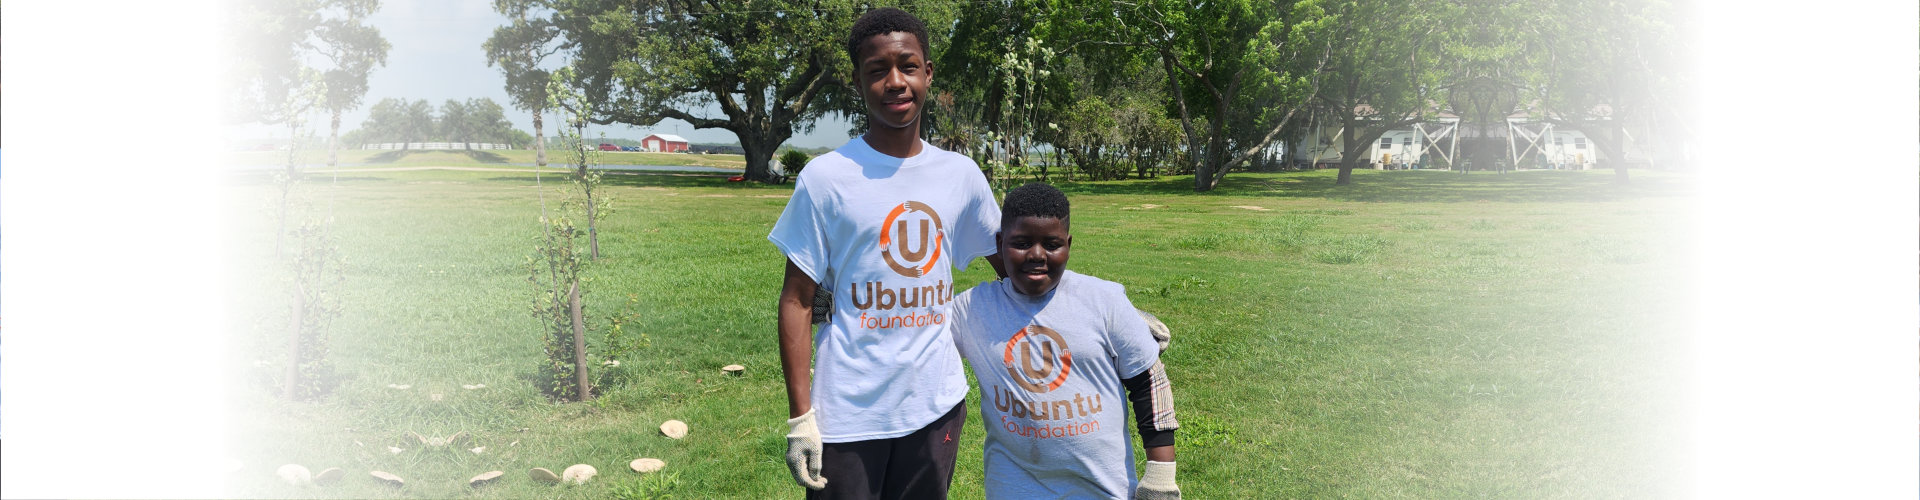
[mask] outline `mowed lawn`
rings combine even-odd
[[[1355,186],[1333,186],[1333,171],[1233,175],[1213,194],[1192,194],[1190,177],[1062,184],[1074,204],[1072,269],[1125,284],[1135,305],[1159,315],[1175,332],[1164,358],[1177,395],[1180,485],[1191,498],[1655,498],[1681,495],[1689,472],[1684,454],[1689,175],[1636,171],[1631,186],[1613,186],[1610,172],[1355,172]],[[592,270],[586,313],[599,325],[624,310],[637,317],[626,330],[645,339],[614,371],[618,382],[592,403],[550,403],[530,382],[540,357],[541,326],[530,313],[536,291],[525,268],[540,230],[541,199],[553,211],[567,186],[561,178],[509,172],[409,171],[310,177],[296,190],[296,218],[325,216],[344,258],[329,346],[341,385],[320,401],[283,403],[268,382],[284,361],[289,286],[272,260],[277,192],[264,177],[236,176],[233,197],[233,452],[243,467],[229,476],[233,494],[248,497],[421,498],[800,498],[782,462],[785,409],[773,325],[782,258],[765,238],[792,186],[762,186],[697,175],[608,175],[606,189],[618,210],[600,225],[602,256]],[[954,498],[982,496],[978,392],[971,396]],[[296,488],[280,483],[273,471],[283,463],[346,469],[346,480],[334,486]],[[595,466],[601,475],[584,486],[546,486],[527,479],[532,466],[559,470],[577,462]],[[408,433],[444,438],[461,430],[474,438],[465,446],[425,447]],[[667,471],[642,476],[626,468],[637,457],[661,458]],[[657,430],[669,418],[689,423],[689,437],[672,441]],[[991,269],[979,261],[957,279],[964,287],[990,278]],[[493,484],[471,489],[465,480],[490,469],[507,473]],[[404,489],[375,483],[372,469],[405,477]],[[722,365],[746,365],[743,376],[722,375]]]

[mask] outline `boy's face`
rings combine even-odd
[[[1035,296],[1046,294],[1057,286],[1066,267],[1071,239],[1067,222],[1061,219],[1049,217],[1017,217],[996,236],[1000,258],[1015,290],[1024,295]]]
[[[870,127],[900,129],[915,125],[923,110],[932,75],[932,66],[923,53],[917,37],[911,33],[897,31],[868,37],[857,52],[860,58],[854,69],[854,81],[867,107]]]

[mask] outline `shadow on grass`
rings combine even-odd
[[[475,162],[486,164],[504,164],[509,161],[505,156],[491,151],[479,150],[434,150],[438,151],[463,155]],[[369,156],[364,162],[368,164],[390,164],[397,163],[409,156],[418,153],[426,153],[434,151],[422,150],[391,150]]]
[[[1338,201],[1447,203],[1460,202],[1594,202],[1690,195],[1690,176],[1661,173],[1657,175],[1636,174],[1626,186],[1614,184],[1612,172],[1574,171],[1538,171],[1501,173],[1485,172],[1464,173],[1445,171],[1354,171],[1352,184],[1344,186],[1335,185],[1337,170],[1320,170],[1282,173],[1231,173],[1212,193],[1194,193],[1192,176],[1165,176],[1155,179],[1091,182],[1056,183],[1064,192],[1093,194],[1180,195],[1202,196],[1210,195],[1329,199]]]
[[[602,186],[635,187],[683,188],[728,188],[746,191],[786,192],[792,190],[792,184],[774,185],[752,182],[728,182],[728,174],[713,174],[670,172],[605,172],[601,179]],[[484,179],[488,181],[519,182],[534,183],[536,178],[531,174],[518,175],[491,177]],[[567,182],[569,174],[563,171],[554,171],[550,174],[543,173],[539,180],[543,182]]]
[[[394,163],[415,152],[414,150],[391,150],[369,156],[364,162],[370,164],[387,164]]]
[[[502,164],[507,163],[507,158],[502,155],[490,151],[476,150],[465,150],[461,152],[469,158],[479,163]]]

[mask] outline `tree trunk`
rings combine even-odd
[[[333,109],[331,115],[331,120],[329,142],[329,148],[327,166],[331,168],[337,166],[337,151],[339,147],[338,130],[339,130],[342,111],[339,109]]]
[[[784,139],[779,140],[751,137],[747,134],[737,134],[740,138],[746,162],[744,177],[748,180],[760,182],[771,182],[771,173],[768,166],[773,157],[773,152]]]
[[[1342,136],[1342,157],[1335,185],[1352,185],[1352,170],[1357,167],[1359,162],[1364,156],[1358,151],[1365,143],[1357,140],[1363,135],[1358,127],[1349,124],[1344,128],[1347,133]]]
[[[1196,152],[1201,159],[1195,173],[1195,192],[1206,192],[1215,187],[1219,178],[1224,176],[1222,172],[1218,172],[1221,162],[1219,156],[1222,127],[1214,124],[1210,124],[1209,137],[1206,142],[1206,150]],[[1215,116],[1225,116],[1223,113]]]
[[[543,131],[543,122],[540,110],[536,108],[532,114],[532,122],[535,133],[535,138],[534,147],[536,155],[536,167],[547,167],[547,160],[546,149]]]
[[[590,389],[588,372],[589,368],[586,359],[585,338],[582,305],[578,288],[579,283],[577,279],[570,285],[569,300],[573,333],[574,356],[576,393],[576,401],[584,401],[590,398]]]
[[[283,388],[283,398],[289,401],[295,400],[298,396],[300,356],[305,304],[304,289],[302,285],[295,282],[290,327],[289,358]]]

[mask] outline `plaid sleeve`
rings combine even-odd
[[[1174,444],[1174,430],[1179,427],[1173,406],[1170,381],[1165,373],[1164,365],[1157,361],[1150,369],[1122,382],[1128,393],[1128,398],[1132,404],[1138,429],[1145,447],[1169,446]]]

